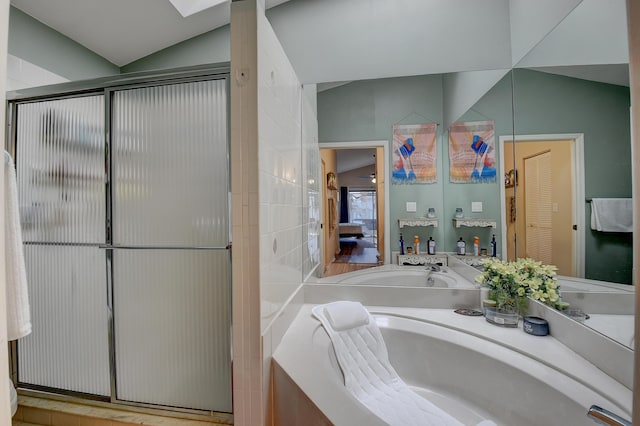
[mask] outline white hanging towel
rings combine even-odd
[[[18,339],[31,333],[32,327],[30,317],[30,310],[27,285],[26,269],[24,260],[23,245],[20,223],[16,175],[15,167],[9,154],[5,150],[4,184],[5,198],[4,202],[5,224],[5,252],[6,274],[7,318],[7,335],[9,341]]]
[[[633,206],[631,198],[593,198],[591,201],[591,229],[603,232],[633,232]]]
[[[402,380],[389,362],[387,350],[380,331],[370,314],[359,302],[339,301],[313,307],[312,313],[321,322],[332,341],[338,362],[345,378],[345,386],[352,395],[383,421],[393,426],[464,426],[461,422],[415,392]],[[477,426],[495,426],[495,422],[484,420]]]

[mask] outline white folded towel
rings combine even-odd
[[[633,206],[631,198],[593,198],[591,201],[591,229],[603,232],[633,232]]]
[[[15,167],[9,154],[5,151],[4,183],[5,199],[4,207],[5,219],[5,251],[6,273],[7,319],[7,335],[9,341],[18,339],[31,333],[32,325],[31,326],[26,270],[24,261],[23,246],[18,205],[17,185]]]
[[[430,426],[463,426],[461,422],[415,392],[401,379],[389,362],[387,349],[379,329],[368,311],[359,302],[340,301],[322,305],[317,305],[312,310],[313,315],[320,321],[331,338],[337,359],[345,379],[345,386],[352,395],[378,417],[390,425],[399,426],[423,425]],[[484,426],[495,426],[494,422],[486,420],[478,424]]]

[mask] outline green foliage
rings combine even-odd
[[[482,261],[485,268],[482,274],[476,276],[476,281],[489,288],[489,298],[496,301],[497,308],[521,312],[525,311],[527,304],[527,296],[553,307],[560,300],[559,288],[556,276],[556,267],[552,265],[545,265],[530,258],[520,259],[513,262],[504,261],[494,258],[489,258]]]

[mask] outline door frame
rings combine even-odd
[[[577,225],[577,231],[573,233],[574,237],[574,257],[573,261],[576,277],[585,278],[585,254],[586,224],[584,203],[586,202],[585,193],[584,139],[584,133],[567,133],[565,134],[507,135],[499,137],[500,165],[499,176],[504,176],[505,172],[504,165],[504,142],[529,142],[563,140],[572,140],[573,174],[573,210],[574,214],[573,223]],[[505,191],[504,181],[500,179],[501,226],[502,234],[502,247],[506,247],[502,258],[506,259],[507,237]]]
[[[384,264],[389,264],[391,259],[389,234],[390,236],[390,225],[389,186],[390,171],[389,162],[389,140],[371,140],[369,141],[355,141],[333,142],[319,142],[319,149],[343,149],[366,148],[374,148],[383,147],[384,157],[382,160],[377,159],[376,161],[383,161],[384,169],[384,190],[386,195],[384,203],[384,231],[385,235],[384,248]],[[323,209],[327,207],[324,205],[325,201],[323,199]],[[378,196],[375,201],[378,202]]]

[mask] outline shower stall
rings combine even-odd
[[[48,87],[10,96],[8,128],[16,165],[33,332],[19,341],[13,357],[20,387],[118,403],[200,413],[207,412],[232,413],[231,363],[230,238],[229,201],[228,68],[212,67],[157,75],[140,75]]]

